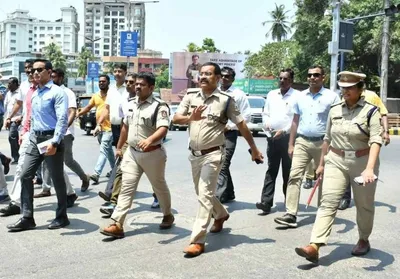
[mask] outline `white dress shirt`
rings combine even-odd
[[[66,94],[68,99],[68,109],[71,108],[77,108],[76,97],[75,93],[70,89],[66,87],[63,85],[61,85],[60,88],[62,88]],[[67,135],[71,134],[74,135],[74,126],[75,122],[73,122],[68,128],[66,134]],[[69,115],[68,113],[68,117],[69,119]]]
[[[112,125],[121,125],[122,118],[120,116],[120,107],[122,103],[126,98],[124,97],[129,96],[129,95],[126,89],[126,85],[124,83],[122,86],[118,87],[115,85],[111,85],[108,91],[106,100],[105,104],[109,105],[110,111],[110,121]]]
[[[263,128],[267,130],[277,131],[278,130],[282,130],[288,133],[290,130],[294,114],[293,107],[295,101],[296,95],[298,95],[300,91],[290,88],[286,94],[282,95],[280,89],[273,90],[268,93],[263,112]]]
[[[231,86],[228,90],[224,91],[220,88],[222,92],[227,94],[233,98],[243,118],[246,123],[250,122],[251,118],[251,112],[249,103],[245,93],[241,90],[233,86]],[[228,126],[230,130],[238,130],[237,126],[232,121],[228,120],[227,126]]]
[[[20,93],[20,88],[17,88],[14,92],[8,91],[5,98],[4,103],[5,118],[8,118],[11,114],[15,103],[20,100],[21,92]],[[11,121],[16,121],[17,118],[22,115],[22,108],[20,108],[17,112],[12,118]]]

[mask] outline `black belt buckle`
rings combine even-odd
[[[51,135],[50,136],[54,135],[54,130],[49,130],[47,131],[34,131],[34,134],[37,136],[47,136]]]

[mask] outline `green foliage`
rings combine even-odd
[[[44,52],[45,58],[51,62],[54,69],[55,68],[59,68],[64,70],[65,73],[66,69],[66,59],[62,53],[62,52],[59,46],[54,43],[50,43],[49,45],[44,48]]]
[[[203,52],[209,53],[222,52],[217,48],[216,48],[214,40],[210,38],[205,38],[204,40],[203,38],[203,43],[201,47],[198,46],[198,45],[193,42],[191,42],[187,45],[187,49],[185,49],[189,52],[196,52],[205,53]]]
[[[155,91],[158,92],[156,91],[160,92],[160,89],[163,88],[172,88],[172,84],[173,83],[169,82],[169,69],[167,65],[162,65],[160,70],[160,74],[156,77]]]
[[[269,12],[269,15],[272,20],[270,20],[262,22],[263,27],[264,26],[268,24],[272,24],[271,28],[270,29],[266,34],[265,36],[268,37],[271,35],[273,40],[276,41],[281,42],[282,40],[287,38],[288,33],[292,32],[291,31],[288,20],[288,18],[287,13],[290,11],[285,11],[285,6],[283,5],[278,6],[275,2],[275,10]]]
[[[87,74],[87,62],[89,61],[93,61],[94,59],[94,57],[91,51],[89,50],[84,46],[81,49],[81,51],[78,58],[78,76],[81,77],[85,77]]]

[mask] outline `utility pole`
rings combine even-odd
[[[332,31],[332,40],[329,44],[328,49],[328,51],[331,56],[330,82],[330,90],[336,92],[337,76],[338,73],[337,70],[339,58],[339,40],[340,18],[340,0],[332,0],[332,14],[333,18]]]
[[[380,92],[380,96],[385,106],[387,106],[387,101],[388,79],[388,71],[389,49],[389,34],[390,22],[391,16],[385,16],[384,19],[382,37],[382,42],[381,65],[381,69]],[[384,8],[386,9],[390,7],[390,1],[388,0],[384,0]]]

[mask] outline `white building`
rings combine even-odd
[[[78,38],[79,26],[76,9],[71,6],[69,7],[61,8],[61,18],[54,22],[41,20],[34,18],[29,15],[29,11],[19,9],[10,14],[8,14],[7,19],[0,23],[0,58],[14,53],[27,52],[41,52],[43,48],[50,42],[56,42],[60,47],[63,53],[74,53],[78,52]]]
[[[144,3],[136,2],[130,2],[130,0],[119,0],[118,2],[115,0],[84,0],[84,6],[85,18],[84,27],[85,45],[88,49],[92,50],[95,56],[120,56],[120,31],[138,31],[138,49],[144,49],[145,35],[145,7]]]

